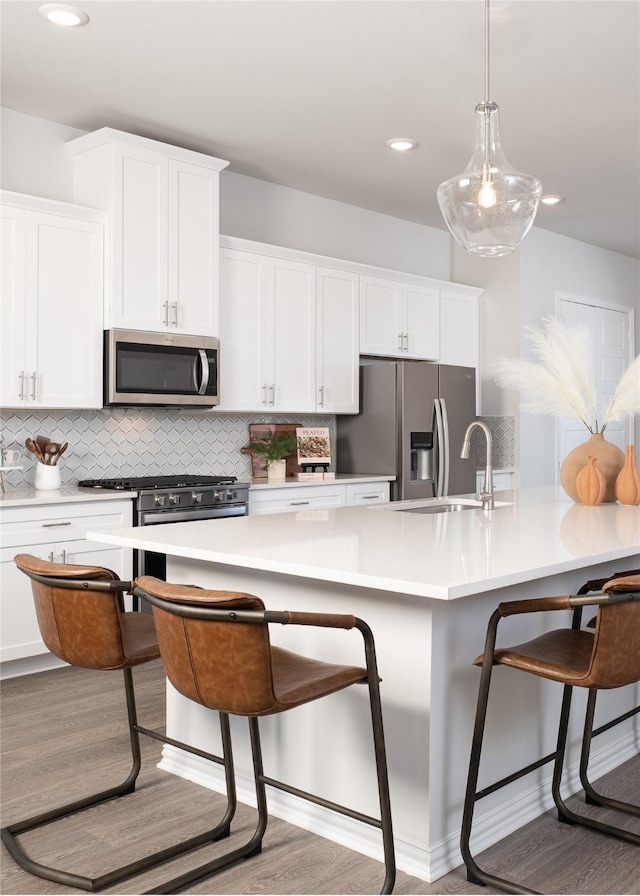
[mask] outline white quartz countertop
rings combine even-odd
[[[372,589],[448,600],[640,554],[640,507],[610,504],[593,507],[573,504],[561,489],[543,488],[497,493],[496,500],[508,503],[489,513],[476,509],[444,514],[417,514],[390,509],[425,505],[424,501],[325,509],[93,532],[88,535],[92,540],[240,567],[354,585]]]
[[[33,506],[82,502],[109,501],[134,498],[138,494],[134,491],[105,490],[89,488],[80,488],[76,486],[67,486],[54,490],[38,490],[32,487],[16,488],[11,488],[7,486],[4,494],[0,495],[0,508]]]
[[[388,482],[396,480],[394,476],[354,474],[344,474],[336,473],[334,479],[324,480],[298,480],[292,477],[282,480],[252,479],[250,486],[251,490],[261,490],[288,487],[331,486],[337,484],[353,484],[373,482]]]

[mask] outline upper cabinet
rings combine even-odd
[[[300,413],[355,413],[358,408],[358,282],[356,274],[324,267],[296,258],[296,254],[259,244],[225,238],[220,253],[221,293],[220,317],[221,361],[221,401],[216,411],[250,411]]]
[[[390,280],[363,274],[360,279],[361,286],[360,339],[360,354],[415,359],[438,360],[440,353],[439,295],[438,289],[399,280]]]
[[[218,301],[219,173],[229,163],[212,157],[111,129],[105,128],[68,142],[74,163],[74,197],[77,202],[110,211],[111,228],[107,258],[107,296],[104,326],[160,332],[170,331],[196,335],[219,336]]]
[[[479,368],[479,305],[478,300],[481,290],[461,287],[457,289],[451,288],[441,290],[440,297],[441,343],[440,362],[446,364]]]
[[[102,370],[104,214],[64,203],[2,191],[0,195],[1,232],[0,247],[1,304],[2,324],[0,372],[0,404],[12,408],[102,408]]]

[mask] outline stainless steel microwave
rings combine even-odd
[[[211,407],[219,404],[219,342],[218,338],[113,329],[105,331],[104,354],[104,402],[106,406]]]

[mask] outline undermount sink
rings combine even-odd
[[[429,514],[457,512],[481,508],[481,503],[443,503],[441,504],[434,504],[417,507],[411,507],[397,508],[401,512]]]

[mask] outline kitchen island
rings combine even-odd
[[[487,620],[499,601],[574,592],[587,580],[640,566],[640,507],[611,504],[593,508],[572,504],[560,489],[532,489],[497,494],[496,510],[430,514],[413,511],[431,502],[419,501],[116,530],[90,534],[97,541],[167,553],[168,580],[259,594],[268,608],[352,613],[368,621],[376,637],[389,765],[391,794],[398,867],[431,882],[460,863],[458,840],[479,673],[471,662],[482,651]],[[286,715],[261,720],[267,773],[337,801],[349,802],[365,813],[376,814],[375,778],[365,692],[354,688]],[[491,701],[480,782],[481,787],[554,749],[561,689],[555,684],[497,669]],[[549,808],[550,765],[483,800],[477,808],[473,848],[483,849]],[[271,812],[374,857],[380,857],[379,835],[356,822],[299,804],[286,794],[269,794]],[[358,634],[290,627],[273,627],[272,642],[319,658],[341,662],[362,662]],[[216,716],[168,689],[167,731],[205,748],[218,748]],[[591,755],[594,778],[639,752],[640,734],[636,717],[596,738]],[[166,747],[162,767],[217,789],[223,789],[220,771]],[[511,617],[500,624],[499,643],[516,643],[539,634],[545,624],[568,624],[568,614],[558,613],[542,618]],[[246,722],[236,718],[234,726],[240,799],[253,802]],[[632,707],[640,699],[640,689],[636,686],[600,695],[596,725]],[[565,790],[576,790],[582,694],[575,695]]]

